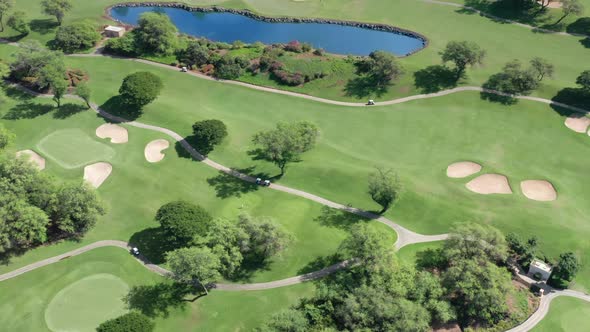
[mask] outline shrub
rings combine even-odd
[[[226,79],[235,79],[239,77],[243,74],[243,68],[237,63],[236,59],[228,55],[227,55],[222,58],[216,63],[216,71],[214,72],[214,76],[219,78]]]
[[[146,12],[141,15],[138,21],[138,26],[134,31],[135,38],[138,43],[144,50],[158,54],[171,54],[175,49],[178,42],[177,33],[177,29],[168,16],[162,14],[151,12]]]
[[[162,80],[156,75],[150,72],[137,72],[126,76],[119,90],[119,92],[126,103],[140,108],[150,103],[157,98],[163,86]]]
[[[302,42],[301,47],[302,52],[306,53],[311,51],[312,49],[312,45],[308,43],[303,43]]]
[[[298,41],[295,40],[290,42],[283,47],[284,50],[287,51],[298,53],[299,53],[303,52],[303,48],[302,44]]]
[[[211,120],[205,120],[197,122],[192,126],[194,135],[199,144],[199,149],[202,153],[207,154],[212,151],[214,146],[220,144],[227,135],[227,129],[225,125],[222,121],[213,119]]]
[[[93,24],[88,22],[78,22],[63,26],[58,29],[55,39],[55,46],[60,49],[66,52],[71,52],[88,49],[94,46],[100,39],[100,35]]]
[[[201,65],[200,71],[206,75],[211,75],[213,74],[215,70],[215,66],[212,64],[206,64],[202,66]]]
[[[239,40],[237,40],[232,43],[232,49],[240,49],[244,47],[245,45],[245,43]]]
[[[302,84],[305,83],[305,78],[302,74],[298,72],[294,73],[291,73],[285,70],[275,70],[272,72],[274,76],[280,83],[291,86],[297,86]]]
[[[155,325],[148,317],[143,314],[136,312],[130,312],[121,316],[104,322],[96,328],[96,332],[150,332],[154,330]]]
[[[249,59],[243,56],[238,56],[234,58],[234,62],[240,66],[243,69],[247,68],[250,64],[250,63]]]
[[[71,86],[77,86],[83,81],[87,80],[87,73],[80,69],[69,69],[66,73],[67,76]]]
[[[155,219],[160,224],[166,235],[168,241],[172,244],[179,247],[186,246],[196,235],[205,236],[212,222],[212,218],[206,210],[200,206],[184,201],[174,201],[161,206],[158,210]]]
[[[7,21],[7,25],[22,35],[27,35],[30,31],[29,25],[27,24],[26,13],[22,11],[16,11],[9,17]]]
[[[105,47],[104,49],[107,53],[116,55],[127,56],[135,56],[138,54],[135,39],[133,32],[130,32],[123,36],[124,37],[110,39],[105,43]]]
[[[319,56],[324,56],[325,52],[323,49],[319,48],[320,49],[315,49],[313,53],[314,55]]]

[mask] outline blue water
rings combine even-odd
[[[111,10],[111,16],[116,19],[127,24],[136,25],[140,15],[145,12],[155,12],[164,13],[169,16],[180,32],[199,37],[204,37],[211,40],[231,43],[237,40],[247,43],[252,43],[259,41],[266,44],[285,43],[295,40],[312,44],[314,48],[322,48],[328,52],[336,54],[366,55],[376,50],[383,50],[398,55],[406,55],[423,47],[423,43],[421,39],[395,33],[334,24],[310,23],[272,23],[260,21],[238,14],[212,12],[208,13],[192,12],[176,8],[148,7],[116,7]]]

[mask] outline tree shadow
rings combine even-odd
[[[77,104],[63,104],[59,109],[58,107],[54,113],[53,112],[53,117],[57,119],[65,119],[73,115],[83,111],[87,110],[87,107]]]
[[[9,109],[7,113],[3,115],[3,119],[9,120],[32,119],[41,116],[50,112],[54,109],[54,105],[44,104],[39,104],[31,102],[25,102],[16,105]]]
[[[53,19],[34,19],[29,22],[29,26],[31,30],[37,33],[42,34],[46,34],[54,32],[55,29],[59,26],[58,22]]]
[[[349,80],[346,84],[344,89],[345,95],[358,98],[364,98],[372,96],[380,97],[386,93],[391,84],[383,86],[376,83],[374,79],[368,76],[361,76]]]
[[[586,35],[590,35],[590,17],[582,17],[567,26],[566,31],[569,33]]]
[[[580,88],[564,88],[557,93],[557,95],[552,98],[552,101],[561,103],[585,109],[590,111],[590,92]],[[571,114],[576,112],[564,108],[557,105],[551,105],[554,110],[561,115],[568,116]]]
[[[208,184],[214,188],[216,192],[216,196],[223,199],[231,197],[241,197],[241,195],[256,191],[259,189],[259,185],[244,180],[222,171],[221,170],[217,176],[207,179]],[[251,174],[251,176],[266,179],[270,177],[265,173],[252,174],[255,169],[253,166],[245,169],[231,169],[237,172],[244,174]]]
[[[6,95],[6,96],[12,99],[20,101],[30,101],[36,98],[35,96],[22,90],[15,86],[4,83],[3,82],[2,87]]]
[[[261,271],[270,271],[270,266],[271,260],[266,259],[262,260],[258,257],[250,256],[245,256],[240,267],[228,280],[234,282],[250,282],[254,273]]]
[[[417,268],[431,271],[436,270],[440,271],[444,269],[448,266],[448,261],[444,253],[444,249],[441,248],[431,249],[430,248],[425,250],[417,252],[416,257],[415,263]]]
[[[344,211],[332,208],[325,206],[323,206],[321,210],[321,214],[313,220],[323,226],[337,228],[345,230],[349,230],[354,225],[360,222],[366,222],[370,220],[370,219],[362,217],[358,215]]]
[[[590,37],[587,37],[587,38],[580,40],[580,44],[586,48],[590,48]]]
[[[141,109],[134,105],[129,104],[124,102],[123,98],[119,95],[112,97],[99,107],[112,115],[122,118],[128,121],[133,121],[139,118],[143,113]]]
[[[297,272],[298,275],[305,274],[321,270],[325,268],[335,264],[343,260],[337,252],[335,254],[327,256],[322,256],[317,258],[309,263],[299,270]]]
[[[511,23],[506,20],[511,20],[535,26],[551,27],[549,22],[553,19],[548,11],[535,3],[529,6],[526,2],[524,7],[519,7],[514,0],[500,0],[496,1],[484,0],[466,0],[464,5],[478,10],[488,15],[482,15],[495,22],[505,24]],[[459,13],[472,15],[477,13],[472,10],[466,8],[462,8],[456,11]]]
[[[497,91],[502,92],[506,91],[508,86],[510,85],[505,74],[503,73],[498,73],[491,76],[482,86],[484,89]],[[486,100],[492,102],[496,102],[505,105],[513,105],[517,103],[518,99],[508,93],[505,95],[501,95],[494,93],[483,91],[479,94],[482,100]]]
[[[155,264],[161,264],[165,262],[165,254],[169,251],[171,251],[178,248],[169,241],[166,240],[166,237],[161,226],[156,228],[148,228],[140,231],[133,234],[129,240],[130,244],[138,248],[141,254],[147,258],[151,262]]]
[[[425,68],[414,73],[415,86],[424,93],[431,93],[440,91],[446,89],[457,87],[457,81],[455,71],[443,65],[433,65]]]
[[[171,308],[176,309],[184,309],[187,302],[192,302],[201,297],[200,293],[192,299],[188,300],[184,298],[189,294],[193,294],[196,289],[190,285],[170,282],[163,282],[152,285],[133,286],[127,295],[123,299],[129,309],[139,311],[145,315],[153,318],[159,316],[164,317],[168,316]]]

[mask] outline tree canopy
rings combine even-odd
[[[63,54],[60,52],[49,51],[36,41],[26,41],[21,44],[15,55],[14,59],[10,64],[10,68],[13,76],[19,81],[23,81],[28,85],[33,88],[41,90],[49,87],[57,85],[58,77],[60,77],[65,81],[66,71]]]
[[[0,0],[0,31],[4,31],[4,24],[3,19],[5,14],[12,8],[14,4],[14,0]]]
[[[149,332],[153,331],[155,327],[155,323],[147,316],[143,314],[138,312],[132,311],[116,318],[108,320],[99,325],[96,330],[98,332]]]
[[[64,17],[66,13],[72,9],[72,5],[70,0],[42,0],[41,4],[43,12],[48,15],[55,16],[57,20],[59,25],[61,25]]]
[[[138,25],[134,32],[136,40],[141,48],[148,52],[152,52],[158,54],[172,54],[176,48],[177,44],[177,29],[168,16],[163,14],[151,12],[146,12],[141,15],[138,21]]]
[[[212,218],[206,210],[200,206],[184,201],[174,201],[164,205],[158,209],[155,219],[159,222],[165,233],[168,241],[176,246],[180,247],[188,245],[195,236],[205,236],[212,223]]]
[[[187,65],[190,69],[194,66],[200,66],[208,63],[209,57],[209,51],[207,47],[203,45],[198,41],[192,40],[188,42],[186,47],[178,52],[177,57],[178,61]]]
[[[141,108],[154,101],[158,97],[163,86],[161,78],[153,73],[141,71],[129,75],[125,77],[121,86],[119,92],[125,102],[130,105]]]
[[[215,146],[221,143],[223,139],[227,136],[227,129],[225,125],[222,121],[214,119],[209,120],[204,120],[194,123],[192,127],[194,135],[198,145],[200,152],[206,155],[212,151]]]
[[[590,70],[585,70],[587,71],[584,71],[578,76],[576,80],[576,84],[580,85],[582,89],[588,92],[590,92]]]
[[[445,49],[441,52],[442,62],[454,62],[456,69],[456,80],[460,79],[464,74],[467,66],[473,66],[482,63],[485,56],[486,52],[482,49],[476,43],[467,41],[452,41],[447,44]]]
[[[396,81],[405,72],[394,55],[384,51],[374,51],[362,62],[359,65],[359,73],[366,74],[375,85],[379,88],[389,85],[392,81]]]
[[[0,123],[0,152],[3,150],[13,142],[15,138],[14,134],[4,127],[4,125]]]
[[[188,248],[181,248],[167,253],[166,260],[172,273],[171,277],[178,282],[189,284],[195,286],[200,285],[206,290],[207,285],[216,281],[221,277],[219,271],[221,267],[219,259],[209,248],[203,247],[190,247]]]
[[[381,214],[389,209],[399,198],[401,188],[399,180],[393,170],[389,169],[385,170],[377,167],[376,171],[370,174],[368,184],[368,191],[374,201],[382,206]]]
[[[22,11],[16,11],[8,18],[7,23],[8,26],[18,32],[22,35],[27,35],[30,31],[29,25],[27,24],[26,17],[26,13]]]
[[[268,160],[276,164],[281,169],[281,176],[285,173],[286,165],[290,162],[297,161],[301,154],[313,148],[319,132],[318,128],[314,124],[303,121],[294,123],[281,123],[277,124],[276,129],[257,133],[253,138],[253,142],[260,147],[259,153]]]
[[[71,52],[88,49],[94,46],[99,41],[101,37],[93,23],[82,21],[59,27],[56,34],[55,41],[55,46],[60,49],[66,52]]]
[[[573,280],[580,268],[580,264],[573,252],[567,252],[560,255],[554,274],[561,279],[569,282]]]

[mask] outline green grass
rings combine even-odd
[[[129,291],[129,286],[122,280],[118,277],[111,274],[100,273],[83,278],[69,285],[58,292],[50,302],[45,311],[45,320],[48,327],[53,331],[86,331],[90,332],[95,331],[96,327],[101,323],[107,320],[115,318],[126,312],[125,304],[122,299]]]
[[[41,153],[63,167],[69,169],[80,167],[94,162],[111,160],[115,156],[115,151],[108,145],[98,142],[92,138],[85,132],[79,129],[71,128],[73,129],[62,129],[51,133],[40,140],[36,146]]]
[[[72,331],[82,331],[81,327],[89,326],[91,322],[81,322],[82,315],[86,310],[99,309],[107,302],[96,303],[96,299],[102,300],[104,295],[115,295],[112,289],[105,289],[99,284],[92,284],[86,287],[79,282],[85,283],[98,274],[108,274],[118,278],[130,286],[148,286],[163,282],[163,278],[151,272],[134,260],[124,249],[107,247],[94,250],[84,254],[66,259],[57,263],[0,283],[0,318],[3,330],[18,332],[34,332],[50,331],[45,321],[45,313],[52,300],[64,289],[68,289],[72,285],[85,287],[78,288],[72,303],[65,303],[66,307],[56,308],[57,314],[70,316],[60,316],[63,329],[68,323]],[[300,298],[310,295],[314,286],[308,283],[300,285],[265,291],[241,292],[232,292],[212,291],[209,296],[200,298],[192,302],[182,301],[175,307],[168,307],[170,314],[166,317],[159,315],[155,317],[157,331],[179,331],[192,330],[209,331],[213,330],[232,331],[249,331],[258,326],[269,316],[296,303]],[[154,297],[146,305],[160,305],[151,301],[158,301]],[[118,296],[103,301],[121,301]],[[80,308],[69,310],[75,303],[79,304]],[[90,315],[89,319],[95,320],[99,317]],[[104,291],[103,295],[98,293]]]
[[[551,301],[549,313],[545,317],[531,332],[580,332],[587,331],[590,324],[590,303],[579,299],[568,297],[559,297]]]
[[[411,265],[415,265],[417,258],[417,253],[430,249],[437,249],[442,247],[444,243],[443,241],[438,241],[440,242],[435,242],[421,243],[409,245],[404,247],[398,251],[398,256],[401,261]]]

